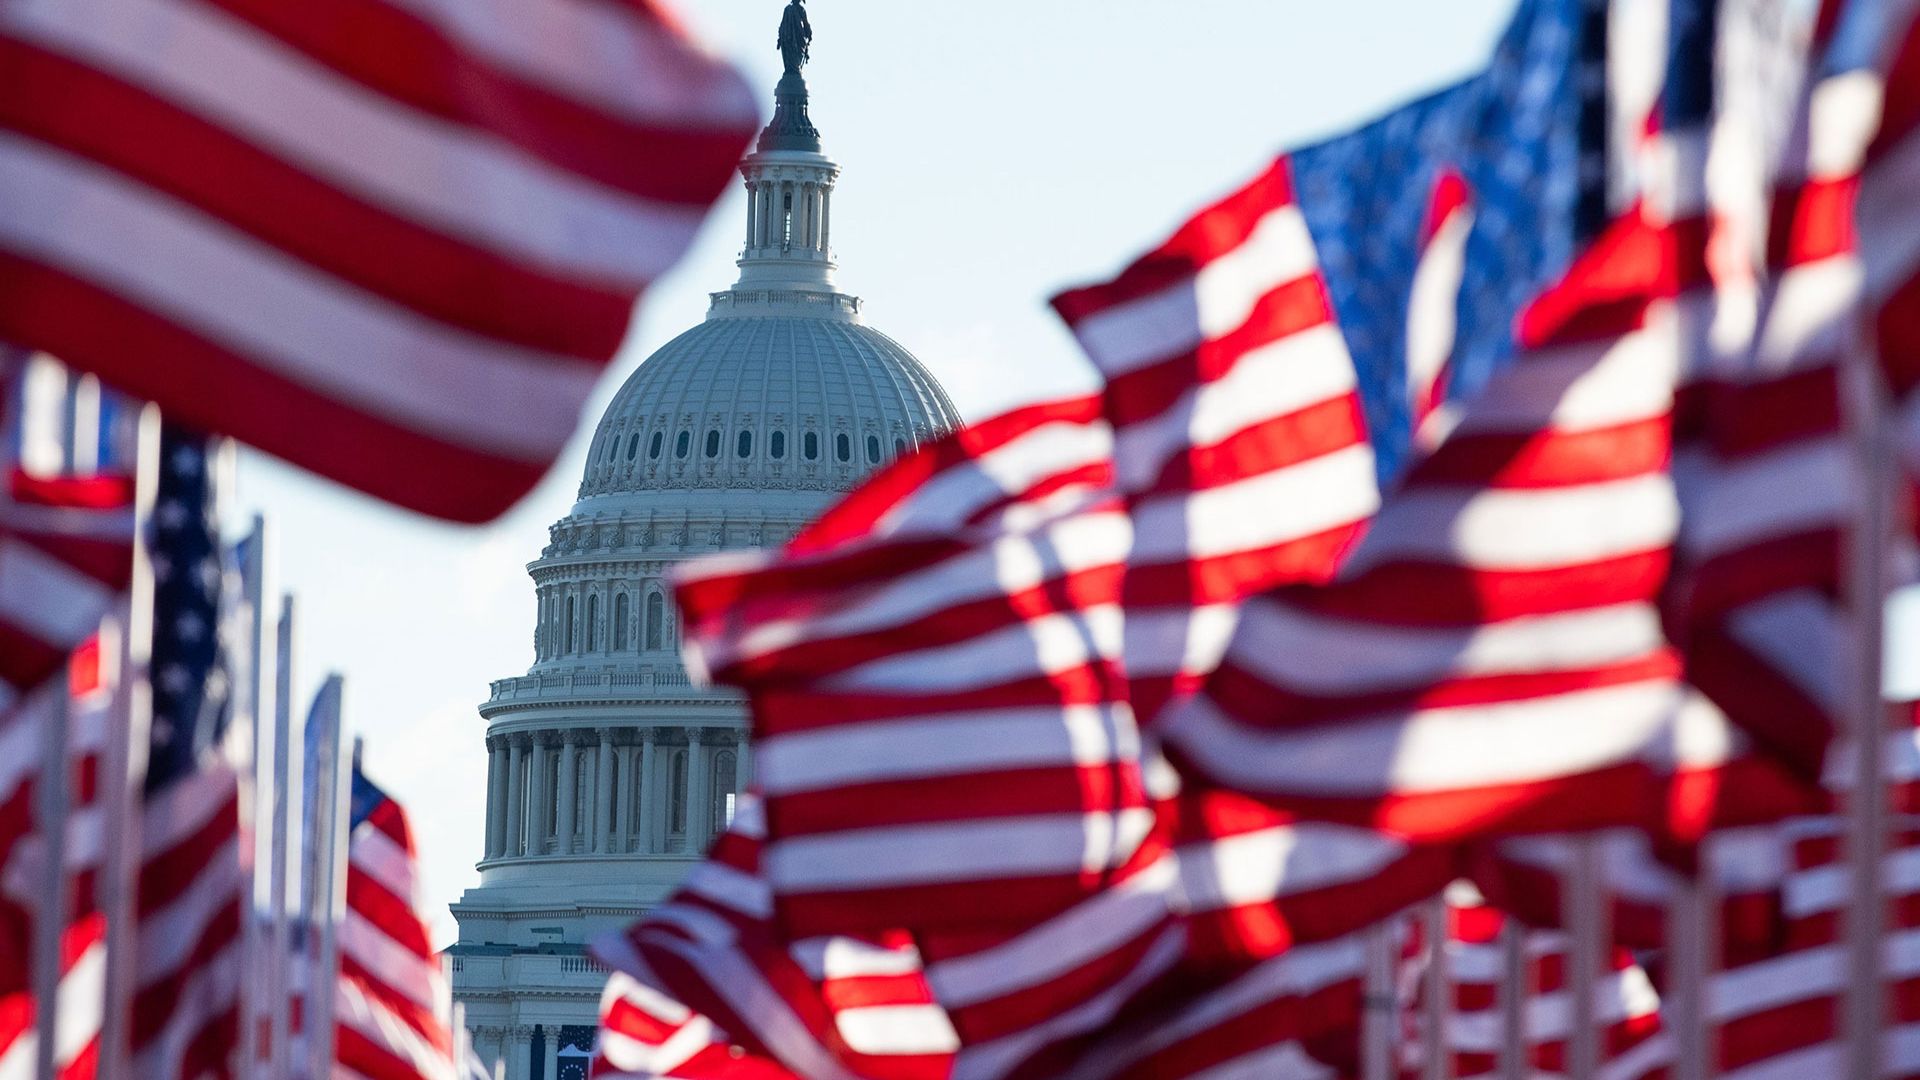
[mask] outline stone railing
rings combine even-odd
[[[631,673],[549,673],[496,680],[491,683],[490,704],[562,696],[615,698],[646,695],[650,691],[671,691],[682,697],[689,691],[702,696],[731,697],[731,692],[697,685],[686,673],[678,671]]]
[[[861,308],[860,298],[844,294],[802,290],[764,289],[759,290],[748,289],[710,293],[711,310],[717,311],[728,308],[767,305],[813,306],[827,308],[850,315],[858,315]]]

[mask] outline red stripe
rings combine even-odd
[[[160,401],[174,419],[190,426],[225,433],[362,491],[416,510],[455,521],[482,522],[496,518],[536,484],[547,466],[513,461],[456,446],[381,420],[266,371],[250,359],[139,308],[112,293],[58,271],[0,251],[0,336],[24,347],[47,351],[74,365],[97,373],[115,388],[136,397]]]
[[[1362,576],[1328,588],[1291,590],[1278,599],[1285,605],[1324,616],[1389,626],[1452,628],[1648,600],[1663,586],[1672,555],[1668,549],[1661,548],[1595,562],[1529,570],[1482,571],[1450,564],[1408,560],[1372,567]]]
[[[1345,395],[1287,414],[1263,418],[1215,444],[1182,446],[1171,456],[1158,475],[1134,497],[1135,503],[1154,494],[1173,492],[1204,492],[1277,471],[1366,443],[1365,421],[1358,395]]]
[[[1201,268],[1245,244],[1266,213],[1293,202],[1289,162],[1283,156],[1252,183],[1194,216],[1160,247],[1139,259],[1108,283],[1063,292],[1050,303],[1070,326],[1110,308],[1149,296],[1188,280]]]
[[[0,537],[34,548],[45,556],[98,583],[106,589],[118,592],[125,588],[131,576],[132,538],[130,533],[123,538],[105,539],[66,535],[51,532],[0,526]]]
[[[424,963],[437,963],[425,926],[407,901],[394,896],[363,870],[349,864],[346,886],[347,909],[360,915],[395,944],[412,953]]]
[[[1065,766],[993,769],[990,778],[977,774],[861,784],[846,784],[817,792],[791,795],[768,801],[769,826],[776,836],[813,837],[845,831],[860,832],[892,826],[990,821],[1038,815],[1073,815],[1107,813],[1149,806],[1136,766]]]
[[[372,1080],[424,1080],[424,1075],[410,1060],[371,1040],[354,1028],[342,1022],[336,1029],[336,1047],[338,1064]]]
[[[10,496],[15,503],[38,506],[100,510],[128,510],[134,497],[132,477],[115,475],[77,476],[38,476],[16,468],[10,478]]]
[[[1869,168],[1894,150],[1920,126],[1920,20],[1910,20],[1906,25],[1889,27],[1889,38],[1897,37],[1898,45],[1887,68],[1881,126],[1868,152]]]
[[[1466,485],[1495,490],[1549,489],[1610,482],[1663,473],[1671,462],[1671,422],[1666,415],[1588,432],[1567,433],[1550,430],[1522,435],[1461,435],[1447,441],[1430,457],[1416,464],[1405,482],[1409,489],[1431,485]]]
[[[0,124],[112,169],[218,219],[340,280],[446,324],[527,348],[603,362],[619,347],[632,307],[631,293],[595,283],[562,281],[352,196],[196,115],[88,67],[0,35]]]
[[[433,117],[503,141],[559,167],[642,198],[704,208],[724,190],[753,132],[753,118],[741,117],[733,127],[705,129],[638,122],[587,106],[489,65],[425,21],[380,0],[330,0],[326,5],[287,5],[268,0],[196,0],[202,5],[227,13],[366,88]]]

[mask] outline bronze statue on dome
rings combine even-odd
[[[813,34],[803,0],[790,0],[783,17],[778,39],[778,46],[783,56],[786,73],[797,75],[810,58],[810,46]]]

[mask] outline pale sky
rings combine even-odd
[[[834,234],[842,287],[864,297],[869,321],[905,344],[939,376],[966,417],[982,418],[1011,403],[1090,386],[1090,371],[1043,302],[1061,288],[1105,277],[1287,146],[1333,132],[1469,72],[1483,59],[1514,0],[813,0],[812,116],[845,173],[836,194]],[[367,738],[366,770],[413,814],[437,945],[455,935],[446,905],[478,880],[486,778],[484,724],[476,713],[491,680],[525,673],[532,660],[533,599],[525,568],[573,501],[592,424],[620,384],[651,351],[704,316],[707,294],[732,284],[745,200],[737,187],[721,202],[689,257],[650,294],[567,453],[539,489],[504,519],[486,528],[449,527],[385,506],[250,453],[242,458],[236,524],[256,509],[269,517],[278,585],[297,593],[301,706],[327,670],[346,674],[346,724]],[[680,0],[688,21],[716,48],[739,62],[769,108],[780,62],[773,45],[784,0]]]

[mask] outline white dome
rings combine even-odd
[[[825,303],[819,313],[774,313],[802,306],[758,301],[739,308],[740,293],[721,293],[713,316],[660,348],[627,380],[602,418],[590,448],[576,513],[592,513],[604,497],[725,489],[764,491],[845,491],[877,465],[959,425],[958,413],[931,374],[901,345],[883,333],[852,320],[830,302],[858,303],[845,295],[817,295]]]

